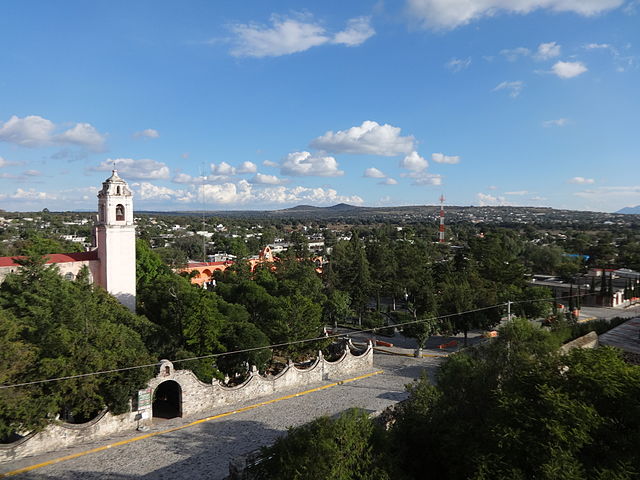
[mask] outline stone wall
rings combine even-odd
[[[583,336],[577,338],[561,346],[559,350],[561,354],[566,354],[571,350],[575,348],[595,348],[599,346],[598,335],[592,331]]]
[[[324,381],[332,381],[344,379],[354,374],[370,370],[373,366],[373,349],[370,343],[364,351],[359,351],[349,342],[340,358],[332,362],[325,359],[321,351],[311,365],[303,369],[289,362],[283,371],[275,376],[262,376],[253,366],[247,380],[239,386],[230,387],[216,380],[210,384],[202,383],[190,370],[175,370],[173,364],[167,360],[161,360],[159,374],[148,382],[148,388],[154,392],[163,382],[171,380],[179,384],[181,392],[179,408],[183,417],[207,411],[227,405],[232,406],[248,402],[263,396],[320,383]],[[31,434],[11,444],[0,444],[0,462],[7,462],[14,459],[59,449],[72,445],[93,440],[119,432],[133,432],[139,427],[152,424],[152,408],[148,406],[119,415],[113,415],[106,410],[91,421],[83,424],[71,424],[56,422],[46,427],[43,431]]]

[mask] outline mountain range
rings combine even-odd
[[[616,213],[627,214],[640,214],[640,205],[638,205],[634,207],[625,207],[617,211]]]

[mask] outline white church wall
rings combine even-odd
[[[99,260],[87,260],[85,261],[79,261],[55,263],[60,273],[60,275],[69,280],[75,280],[75,279],[82,268],[84,266],[88,267],[91,274],[91,280],[94,281],[99,276],[100,264]],[[15,265],[11,266],[6,266],[0,267],[0,284],[5,280],[6,276],[19,270],[21,266]]]

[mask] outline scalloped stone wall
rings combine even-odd
[[[203,383],[189,370],[175,370],[173,364],[167,360],[161,360],[159,374],[148,382],[148,387],[154,391],[162,383],[168,380],[176,381],[181,387],[181,402],[180,409],[183,417],[189,416],[226,405],[233,406],[276,393],[289,391],[295,388],[318,384],[324,381],[340,380],[354,374],[369,370],[373,367],[373,349],[370,343],[365,351],[359,351],[350,343],[345,346],[344,354],[337,361],[329,362],[320,352],[314,363],[303,369],[296,367],[291,361],[279,375],[267,377],[260,375],[255,367],[251,368],[249,377],[243,384],[233,387],[229,387],[216,380],[209,384]],[[139,427],[152,422],[151,407],[145,409],[132,411],[119,415],[114,415],[104,409],[95,419],[83,424],[71,424],[57,422],[47,426],[44,430],[27,436],[12,444],[0,444],[0,462],[7,462],[14,459],[60,449],[67,446],[90,441],[115,433],[133,431]]]

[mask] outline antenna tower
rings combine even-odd
[[[444,215],[445,217],[444,208],[444,204],[445,198],[443,193],[440,198],[440,203],[439,226],[439,232],[438,239],[439,243],[445,243],[445,234]]]

